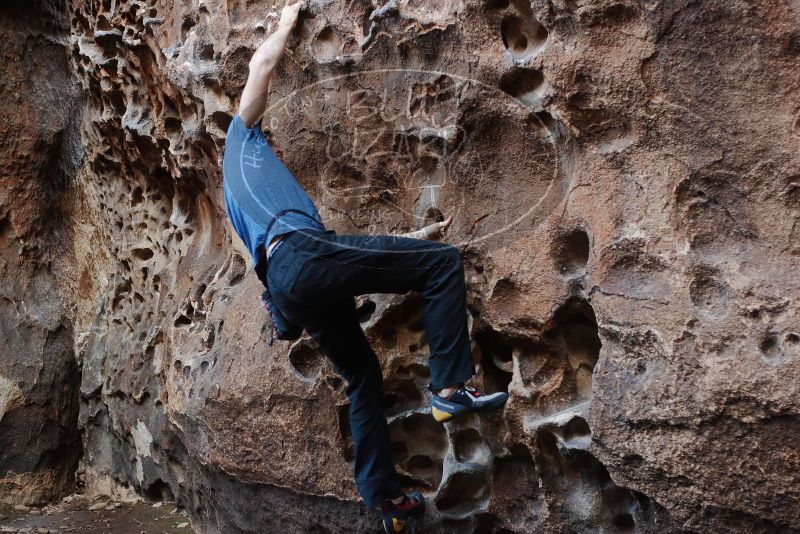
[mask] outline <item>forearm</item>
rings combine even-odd
[[[445,221],[435,222],[424,227],[418,230],[402,234],[399,234],[399,237],[405,237],[419,239],[428,239],[435,235],[443,228],[447,227],[451,223],[451,219],[449,216]]]
[[[276,29],[258,48],[250,59],[248,79],[242,94],[239,107],[239,115],[248,127],[252,127],[264,112],[267,102],[269,81],[278,63],[283,55],[301,5],[298,3],[284,8]]]
[[[249,63],[250,72],[268,78],[276,66],[283,55],[291,32],[291,25],[279,23],[275,31],[261,44],[252,57]]]
[[[403,237],[419,239],[427,239],[438,231],[439,227],[435,223],[418,230],[402,234],[399,234],[399,237]]]

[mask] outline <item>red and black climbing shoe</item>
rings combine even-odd
[[[406,527],[411,518],[417,519],[423,516],[425,508],[425,503],[424,498],[418,491],[403,495],[403,499],[400,503],[396,504],[389,500],[380,507],[381,515],[384,528],[387,533],[394,534],[407,532]]]
[[[444,422],[456,417],[472,413],[490,411],[500,408],[505,404],[508,398],[508,393],[500,392],[489,394],[483,393],[475,387],[461,383],[454,393],[444,398],[433,392],[431,404],[433,417],[439,422]]]

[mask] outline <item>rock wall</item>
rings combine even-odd
[[[737,1],[393,0],[388,2],[313,0],[271,85],[267,121],[290,166],[318,203],[328,228],[357,233],[406,231],[447,213],[456,219],[445,240],[460,246],[467,265],[470,323],[480,386],[513,394],[503,413],[437,425],[426,411],[427,348],[418,296],[369,295],[358,300],[363,326],[379,355],[385,378],[385,402],[398,468],[408,487],[422,490],[432,501],[424,532],[794,532],[800,522],[798,385],[800,350],[797,268],[800,251],[799,13],[790,3]],[[53,27],[22,19],[20,4],[5,8],[18,37],[2,44],[21,87],[46,86],[27,114],[4,87],[3,176],[3,268],[19,280],[1,301],[5,346],[21,346],[0,363],[0,477],[39,477],[48,472],[43,462],[8,460],[5,451],[20,447],[18,417],[35,408],[37,421],[60,421],[52,443],[74,452],[75,394],[79,386],[84,477],[90,492],[136,491],[154,498],[175,498],[186,506],[197,532],[345,532],[374,530],[376,515],[360,507],[351,477],[352,456],[343,383],[309,339],[268,347],[257,282],[243,247],[226,223],[219,166],[226,132],[254,49],[275,25],[280,3],[237,0],[74,1],[46,12]],[[64,384],[64,394],[36,397],[21,369],[50,366],[44,384]],[[31,242],[51,261],[43,268],[25,251]],[[31,485],[56,495],[61,478]],[[73,91],[62,50],[66,49],[80,91]],[[72,463],[65,459],[58,476],[69,477]],[[48,313],[27,311],[33,301]]]
[[[80,372],[74,353],[74,329],[69,302],[59,296],[59,278],[73,276],[75,250],[71,231],[74,217],[80,210],[72,190],[74,176],[81,163],[80,134],[81,94],[73,77],[69,52],[69,23],[64,2],[5,2],[0,8],[0,56],[3,62],[3,79],[0,83],[0,280],[0,480],[0,503],[29,503],[52,499],[71,488],[81,451],[81,440],[77,425]]]

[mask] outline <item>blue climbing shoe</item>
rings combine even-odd
[[[490,411],[500,408],[505,404],[508,398],[508,393],[500,392],[489,394],[483,393],[475,387],[461,383],[456,391],[449,396],[445,397],[440,396],[434,392],[432,398],[432,414],[437,422],[444,422],[456,417],[472,413]]]

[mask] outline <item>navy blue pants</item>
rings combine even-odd
[[[360,326],[355,309],[354,297],[361,294],[420,292],[424,301],[423,319],[430,350],[429,363],[432,389],[439,389],[461,383],[474,374],[468,331],[464,272],[461,254],[455,247],[443,243],[392,236],[338,235],[334,232],[300,230],[287,235],[268,261],[268,283],[273,299],[287,318],[303,327],[319,344],[338,372],[347,382],[346,392],[350,402],[350,423],[355,452],[355,478],[359,491],[367,506],[377,506],[386,499],[399,496],[402,490],[392,459],[387,422],[382,412],[382,373],[379,363]]]

